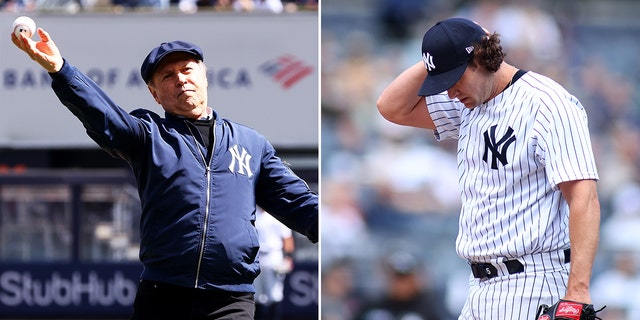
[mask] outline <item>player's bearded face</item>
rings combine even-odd
[[[153,75],[149,88],[152,95],[157,102],[168,112],[175,115],[196,119],[206,114],[207,106],[207,91],[208,83],[206,75],[206,69],[203,63],[196,60],[189,53],[173,53],[163,59]]]
[[[492,85],[490,85],[490,80],[485,72],[480,68],[469,66],[458,81],[452,87],[447,90],[448,95],[452,99],[456,98],[468,108],[473,108],[487,101],[492,96],[491,91]]]

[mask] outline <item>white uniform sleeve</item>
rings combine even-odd
[[[558,183],[569,181],[587,179],[598,179],[597,171],[588,128],[587,114],[580,102],[574,97],[567,94],[566,96],[556,97],[541,95],[541,102],[540,113],[536,118],[536,123],[540,136],[538,155],[540,161],[544,163],[546,167],[547,177],[553,188],[557,188]]]
[[[293,234],[291,229],[287,227],[283,224],[278,221],[280,229],[280,234],[281,238],[287,238],[292,236],[292,234]]]
[[[432,119],[436,127],[434,131],[435,138],[439,141],[446,139],[458,139],[459,135],[459,129],[461,121],[460,112],[464,106],[456,100],[451,100],[445,92],[435,95],[425,97],[428,109]]]

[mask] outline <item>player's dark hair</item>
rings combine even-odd
[[[469,65],[480,66],[492,73],[497,71],[504,60],[506,53],[504,53],[500,44],[499,34],[495,33],[483,39],[481,42],[474,45],[474,58],[470,60]]]

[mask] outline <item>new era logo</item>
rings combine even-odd
[[[468,46],[470,47],[466,47],[465,49],[468,55],[469,54],[474,50],[474,47],[472,46]]]
[[[286,54],[268,61],[259,66],[260,70],[271,77],[275,81],[279,83],[284,89],[288,89],[305,77],[313,73],[313,67],[303,62],[303,61],[292,55]]]

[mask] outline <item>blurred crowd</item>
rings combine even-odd
[[[318,11],[318,0],[0,0],[0,12],[25,13],[34,12],[57,12],[74,14],[80,12],[107,12],[120,13],[134,11],[146,11],[167,12],[174,11],[188,14],[192,14],[201,11],[257,12],[277,14],[301,11]]]
[[[640,73],[637,54],[640,50],[640,25],[634,17],[640,12],[640,4],[632,1],[525,1],[511,0],[451,1],[400,1],[366,1],[368,6],[346,11],[324,1],[322,8],[321,155],[322,286],[321,312],[324,320],[379,319],[401,319],[381,303],[377,314],[364,319],[360,315],[372,302],[383,300],[392,284],[380,264],[393,252],[407,250],[420,260],[421,285],[437,299],[423,300],[435,309],[447,309],[437,319],[456,319],[465,297],[469,269],[465,262],[456,256],[454,247],[460,206],[457,182],[455,142],[436,143],[431,131],[397,126],[382,119],[376,110],[376,101],[382,89],[404,69],[420,60],[420,47],[423,33],[437,21],[453,16],[467,17],[500,34],[507,61],[517,67],[547,75],[561,84],[579,99],[587,110],[600,178],[599,187],[602,214],[601,243],[593,274],[592,296],[595,306],[608,305],[601,317],[610,320],[640,320],[640,227],[640,100]],[[434,319],[433,315],[422,314],[411,319]]]

